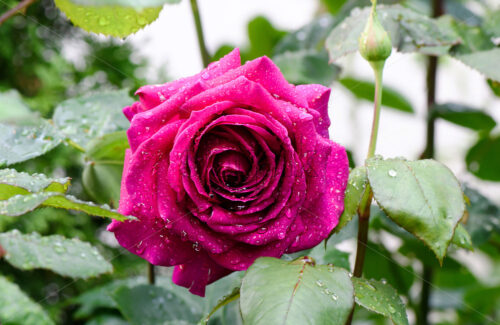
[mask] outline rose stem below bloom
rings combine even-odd
[[[198,0],[190,0],[191,8],[195,24],[197,35],[200,52],[203,64],[206,68],[210,62],[210,56],[207,49],[205,42],[202,24],[198,6],[197,1]]]
[[[155,266],[153,264],[149,263],[148,264],[148,283],[151,285],[155,285],[156,279],[155,270]]]

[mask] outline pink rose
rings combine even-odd
[[[123,110],[131,122],[128,134],[131,149],[127,150],[123,174],[119,212],[136,216],[139,221],[113,222],[109,227],[123,247],[156,265],[175,266],[172,282],[188,288],[193,293],[203,297],[206,285],[234,271],[247,269],[259,256],[275,257],[313,247],[325,239],[336,225],[343,210],[344,192],[348,176],[348,162],[344,148],[328,139],[329,120],[327,112],[330,89],[319,85],[293,86],[287,82],[275,64],[267,57],[258,58],[241,66],[239,51],[235,50],[219,61],[213,63],[199,74],[162,85],[145,86],[136,91],[141,100]]]

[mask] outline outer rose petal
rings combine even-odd
[[[309,108],[319,114],[314,114],[314,112],[310,112],[315,116],[315,121],[316,129],[320,135],[326,138],[330,137],[329,136],[328,129],[330,125],[330,120],[328,114],[328,104],[330,96],[331,89],[320,85],[300,85],[296,87],[298,93],[306,99],[308,103]]]
[[[343,147],[335,143],[331,142],[332,146],[332,150],[329,157],[327,168],[327,173],[328,177],[325,180],[325,190],[322,195],[311,201],[306,201],[302,209],[300,217],[306,228],[304,232],[297,238],[288,252],[294,252],[313,247],[322,241],[338,223],[339,218],[344,208],[344,192],[347,185],[348,175],[348,160],[346,152]]]
[[[175,284],[188,288],[191,293],[204,297],[205,293],[205,289],[207,285],[229,274],[234,271],[222,267],[211,259],[206,253],[202,252],[196,255],[194,259],[188,263],[179,265],[174,268],[172,279]]]
[[[166,83],[162,85],[145,86],[138,89],[135,95],[139,95],[141,103],[146,110],[153,108],[165,101],[178,92],[181,88],[186,87],[201,79],[206,80],[212,79],[218,77],[227,72],[240,66],[241,62],[239,49],[234,49],[234,50],[216,62],[211,63],[208,67],[197,74],[190,77],[184,78],[171,82]]]
[[[155,265],[166,266],[171,266],[185,263],[192,259],[195,255],[191,243],[182,241],[177,236],[170,234],[163,224],[153,221],[139,220],[141,221],[127,221],[121,222],[115,220],[108,226],[107,230],[115,233],[116,238],[122,247],[137,255]]]

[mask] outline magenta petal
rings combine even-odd
[[[185,263],[192,259],[195,252],[192,248],[190,243],[182,242],[177,236],[170,234],[163,225],[163,223],[159,224],[152,221],[127,221],[121,222],[114,220],[108,227],[108,231],[114,232],[116,238],[121,245],[132,253],[137,255],[155,265],[166,266],[170,266]]]
[[[139,88],[136,93],[140,98],[140,100],[145,109],[143,110],[148,110],[157,106],[164,102],[184,88],[188,88],[193,84],[200,80],[208,80],[216,78],[233,69],[238,68],[241,64],[239,49],[234,49],[234,50],[216,62],[211,63],[208,67],[199,73],[193,76],[181,79],[161,85],[146,86]]]
[[[129,172],[130,161],[132,157],[132,153],[130,149],[125,150],[124,166],[123,168],[122,175],[120,193],[120,198],[118,211],[122,214],[126,215],[130,215],[132,212],[132,206],[130,198],[127,189],[125,185],[126,180],[126,176]]]
[[[182,121],[178,121],[175,123],[169,124],[165,126],[153,136],[140,145],[138,150],[131,155],[128,167],[124,174],[123,179],[128,195],[127,203],[130,205],[132,215],[139,217],[145,216],[149,218],[154,218],[157,214],[157,172],[158,164],[164,157],[164,153],[170,151],[177,131]]]
[[[331,142],[331,151],[326,168],[326,174],[329,176],[325,178],[324,191],[313,200],[306,200],[301,212],[300,217],[302,221],[306,226],[306,230],[301,235],[296,245],[288,251],[293,252],[308,248],[313,247],[322,241],[338,223],[339,218],[343,211],[344,207],[344,192],[346,187],[349,172],[347,155],[345,149],[341,146],[335,143]]]
[[[314,114],[315,116],[315,123],[318,133],[324,137],[329,138],[328,129],[330,125],[330,120],[328,114],[328,104],[330,96],[331,89],[320,85],[301,85],[296,87],[298,93],[306,99],[310,109],[318,112],[318,115]]]
[[[200,253],[191,261],[187,264],[182,264],[175,267],[172,278],[173,282],[178,285],[188,288],[190,292],[199,296],[204,297],[205,295],[205,289],[207,285],[231,273],[233,271],[222,267],[209,258],[205,253]]]

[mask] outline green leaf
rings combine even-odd
[[[329,245],[325,247],[324,245],[317,245],[307,254],[311,257],[319,264],[330,264],[334,266],[343,268],[350,271],[349,253],[336,249],[334,245]]]
[[[500,233],[500,208],[476,190],[466,186],[464,190],[465,195],[469,198],[470,204],[468,207],[468,215],[465,227],[471,237],[474,246],[478,246],[488,241],[492,234],[496,233]]]
[[[367,309],[383,315],[391,319],[394,325],[407,325],[408,323],[405,307],[396,291],[387,283],[374,280],[370,280],[359,278],[351,278],[354,285],[355,295],[355,300],[357,304]]]
[[[144,325],[152,325],[163,324],[168,321],[183,321],[195,323],[199,320],[196,317],[191,311],[190,307],[186,302],[170,292],[166,289],[161,287],[149,285],[141,285],[131,288],[124,286],[117,289],[112,296],[121,312],[131,324]]]
[[[364,270],[364,277],[371,278],[382,281],[386,280],[400,292],[408,295],[411,288],[415,280],[415,272],[412,266],[413,265],[403,266],[394,259],[394,254],[381,245],[370,243],[367,246],[365,261],[365,265],[374,265],[377,267],[366,267]],[[420,242],[417,243],[425,249],[428,249]],[[433,261],[437,264],[436,260],[433,256]]]
[[[222,297],[208,315],[203,318],[199,323],[199,324],[206,325],[210,319],[210,318],[216,311],[234,301],[240,298],[240,288],[238,287],[233,289],[233,290],[230,294],[223,297]]]
[[[369,100],[367,101],[373,102],[375,90],[375,86],[374,83],[349,77],[338,80],[340,83],[355,96],[360,99]],[[404,96],[394,89],[384,86],[382,93],[382,105],[387,107],[396,109],[404,112],[413,113],[414,110],[411,104]]]
[[[28,117],[33,114],[30,109],[23,101],[18,91],[16,90],[8,90],[10,91],[0,92],[0,121],[13,120],[17,120]]]
[[[318,52],[315,50],[299,50],[301,51],[287,52],[274,56],[273,60],[288,81],[294,84],[309,84],[314,83],[329,86],[338,76],[340,72],[340,68],[338,66],[328,64],[328,56],[326,52]]]
[[[485,180],[496,181],[500,181],[500,159],[500,136],[495,136],[493,137],[488,137],[480,139],[476,144],[469,149],[465,158],[468,170],[477,177]]]
[[[66,137],[81,147],[85,148],[92,139],[105,135],[105,134],[128,129],[130,123],[121,112],[123,108],[133,103],[133,99],[129,97],[127,90],[120,90],[91,94],[93,95],[70,99],[63,102],[57,107],[53,116],[54,123]]]
[[[19,216],[43,206],[58,208],[83,212],[89,215],[110,218],[121,221],[133,218],[131,217],[124,216],[112,209],[107,205],[97,205],[92,202],[82,201],[70,195],[66,195],[56,192],[41,192],[39,193],[35,193],[23,195],[21,194],[15,195],[6,200],[0,201],[0,215],[9,216]]]
[[[360,203],[366,188],[368,181],[366,173],[366,167],[361,166],[355,168],[350,171],[347,186],[345,193],[344,204],[344,211],[340,217],[339,222],[335,228],[333,229],[332,233],[336,233],[342,229],[346,224],[350,222],[355,215],[357,215],[358,209]]]
[[[448,28],[454,31],[455,35],[461,39],[460,43],[451,49],[450,54],[461,62],[478,71],[488,78],[496,81],[500,81],[500,68],[497,63],[500,59],[500,49],[493,43],[492,38],[500,36],[492,34],[489,30],[474,26],[470,26],[465,23],[457,21],[448,16],[440,17],[440,22],[441,26]]]
[[[476,52],[471,53],[467,54],[460,54],[454,55],[454,57],[470,67],[477,70],[481,73],[488,78],[496,81],[500,81],[500,66],[496,63],[500,61],[500,48],[494,48],[494,49]]]
[[[66,195],[65,193],[69,185],[69,178],[52,179],[40,174],[31,175],[11,169],[4,169],[0,171],[0,215],[13,216],[17,216],[22,215],[41,206],[47,206],[84,212],[90,215],[112,218],[118,220],[125,220],[129,218],[118,213],[106,205],[99,206],[91,202],[82,201],[70,195]]]
[[[337,14],[345,3],[348,1],[346,0],[321,0],[321,1],[326,7],[329,12],[333,15]]]
[[[42,155],[51,150],[61,143],[62,139],[58,131],[52,124],[45,120],[37,118],[31,119],[20,120],[15,123],[10,123],[4,122],[0,123],[0,167],[28,160]]]
[[[34,193],[43,191],[58,192],[62,193],[66,192],[69,186],[70,180],[69,178],[50,178],[43,174],[30,174],[23,172],[19,172],[13,169],[0,169],[0,200],[4,200],[18,194],[23,194]]]
[[[372,158],[367,161],[367,175],[374,194],[374,198],[385,213],[394,221],[402,227],[420,239],[432,249],[438,259],[442,262],[452,238],[457,224],[464,214],[465,208],[463,194],[456,178],[447,167],[434,160],[407,161],[400,159],[391,159],[383,160],[379,158]]]
[[[295,31],[288,34],[280,40],[274,49],[274,55],[278,55],[287,52],[294,52],[302,50],[315,50],[319,51],[324,49],[324,42],[328,34],[336,23],[336,20],[329,15],[325,15],[314,20],[305,26]]]
[[[248,325],[263,324],[342,324],[347,320],[353,305],[353,287],[348,274],[345,270],[331,266],[320,265],[314,266],[309,259],[304,258],[291,262],[265,257],[257,259],[253,265],[248,269],[241,286],[240,307],[244,323]]]
[[[472,240],[470,235],[462,224],[459,223],[456,228],[455,231],[454,235],[452,239],[452,243],[460,247],[473,251]]]
[[[24,270],[29,270],[42,268],[50,270],[60,275],[84,279],[112,271],[112,265],[104,259],[97,249],[88,243],[76,239],[68,239],[58,235],[47,236],[43,237],[36,233],[28,234],[22,234],[17,230],[12,231],[0,234],[0,243],[6,252],[5,259],[12,265],[17,268]]]
[[[438,24],[436,20],[399,5],[394,5],[390,6],[380,5],[377,9],[380,21],[391,37],[392,43],[400,52],[424,52],[428,54],[442,54],[442,50],[438,50],[434,53],[432,47],[450,46],[458,43],[460,39],[455,34],[449,27]],[[367,20],[369,14],[370,8],[359,9],[355,8],[349,17],[332,30],[326,41],[326,46],[329,51],[331,61],[358,50],[358,40]]]
[[[249,60],[265,55],[271,55],[274,47],[286,33],[285,31],[282,31],[275,28],[268,19],[262,16],[258,16],[251,20],[248,24],[247,28],[248,32],[248,36],[250,44],[250,48],[247,54],[245,59]]]
[[[488,79],[487,82],[489,86],[492,91],[496,96],[500,97],[500,82],[495,81],[490,79]]]
[[[126,134],[123,130],[118,132],[107,134],[101,137],[95,139],[88,144],[88,149],[86,153],[86,164],[83,173],[82,179],[84,188],[91,198],[97,202],[110,204],[115,207],[119,204],[120,190],[125,151],[129,146]]]
[[[3,324],[43,325],[51,325],[55,324],[49,317],[39,304],[36,303],[25,294],[20,289],[17,285],[9,281],[6,277],[0,276],[0,322]]]
[[[157,19],[164,3],[176,3],[181,0],[152,0],[144,1],[122,0],[109,0],[105,1],[93,0],[55,0],[56,6],[77,26],[87,31],[95,33],[100,33],[117,37],[125,37],[136,32]]]
[[[433,105],[432,110],[434,116],[444,119],[452,123],[478,131],[483,130],[489,131],[496,126],[496,122],[491,116],[480,110],[461,104],[447,103],[445,104]]]

